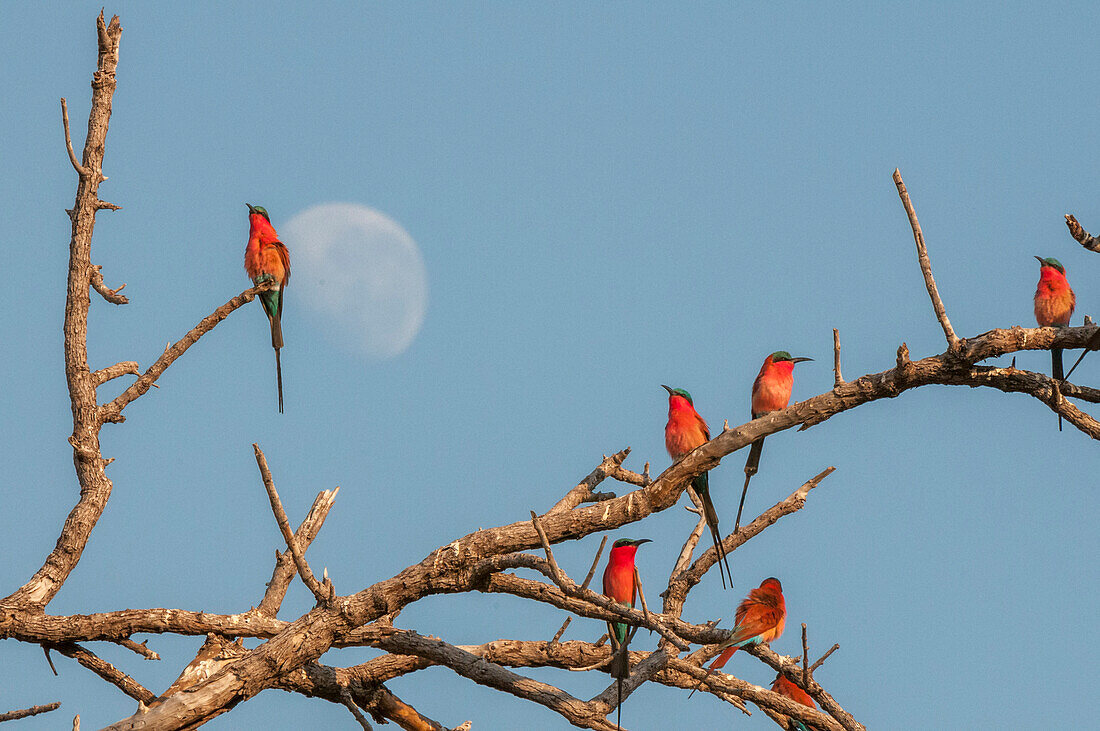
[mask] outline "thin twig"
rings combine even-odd
[[[92,265],[89,273],[90,283],[91,287],[103,297],[108,302],[117,305],[124,305],[129,303],[128,297],[119,293],[126,287],[125,283],[114,289],[110,289],[105,284],[101,269],[101,265]],[[102,207],[113,207],[111,206],[99,206]],[[117,205],[112,208],[118,209]]]
[[[697,509],[688,508],[689,512],[694,512],[699,516],[699,520],[687,538],[669,576],[670,584],[678,574],[688,566],[691,561],[696,546],[707,526],[701,500],[694,491],[689,489],[687,492],[690,498],[695,505]]]
[[[296,573],[296,566],[291,551],[277,553],[276,565],[262,600],[255,609],[260,613],[273,618],[277,615],[288,588]],[[309,512],[295,533],[295,540],[300,550],[304,553],[320,531],[339,491],[339,486],[333,490],[323,490],[318,493]]]
[[[340,697],[341,701],[350,711],[356,720],[365,731],[373,731],[373,727],[363,715],[356,704],[346,686],[340,688]]]
[[[287,516],[274,486],[272,477],[262,450],[254,443],[254,453],[261,475],[276,521],[286,543],[294,559],[300,577],[316,598],[319,604],[327,604],[330,599],[330,592],[317,581],[301,553],[296,540],[290,528]]]
[[[86,175],[86,170],[76,157],[71,141],[69,119],[66,99],[62,97],[60,100],[62,109],[63,119],[64,133],[67,150],[71,163],[75,171],[82,177]]]
[[[145,643],[139,643],[127,638],[117,640],[117,644],[132,651],[148,660],[160,660],[160,655],[148,647]]]
[[[802,683],[803,689],[808,683],[809,677],[808,654],[807,631],[807,627],[806,623],[802,623],[801,627],[802,631],[802,644],[803,650],[802,673]]]
[[[546,533],[542,526],[538,516],[534,511],[530,511],[531,519],[533,525],[539,537],[547,559],[551,573],[551,578],[560,586],[565,583],[565,576],[558,565],[555,559]]]
[[[112,401],[102,407],[104,422],[122,422],[121,412],[128,404],[146,393],[169,366],[201,338],[237,309],[253,300],[258,294],[274,287],[273,281],[265,281],[244,291],[216,309],[202,320],[176,343],[168,345],[162,354],[138,379]]]
[[[940,323],[945,335],[950,349],[954,349],[959,340],[952,327],[932,274],[930,261],[921,228],[907,190],[899,170],[895,169],[893,176],[900,197],[909,219],[917,249],[919,263],[923,274],[927,290],[932,302],[936,316]]]
[[[577,486],[572,489],[546,513],[550,515],[570,510],[585,502],[590,501],[594,493],[594,488],[602,482],[610,473],[612,469],[622,464],[631,449],[628,447],[610,457],[604,456],[600,465],[582,480]]]
[[[810,666],[809,670],[811,674],[823,664],[832,653],[840,648],[840,644],[835,644],[827,651],[815,662]]]
[[[839,332],[837,328],[833,328],[834,358],[834,387],[838,387],[844,384],[844,380],[842,376],[841,368],[840,343]]]
[[[0,713],[0,722],[15,720],[48,712],[55,710],[61,706],[60,701],[42,705],[36,705],[26,709],[18,710],[4,713]]]
[[[597,567],[604,548],[607,542],[607,535],[603,535],[600,545],[595,555],[589,571],[581,585],[581,589],[587,589],[591,580],[594,576]],[[552,639],[551,643],[558,642],[571,621],[571,617],[567,617],[562,626]]]

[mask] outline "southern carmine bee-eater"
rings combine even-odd
[[[636,596],[641,590],[641,584],[635,563],[635,555],[639,546],[651,540],[622,538],[615,541],[610,552],[608,562],[603,575],[603,586],[604,594],[618,602],[633,607]],[[621,719],[622,687],[623,679],[629,677],[629,665],[628,644],[633,632],[627,624],[620,622],[608,622],[608,635],[611,642],[613,655],[609,671],[616,680],[618,690],[617,725]]]
[[[814,360],[807,357],[793,357],[786,351],[776,351],[766,358],[752,386],[751,403],[751,417],[755,419],[768,413],[786,408],[789,402],[793,386],[793,368],[796,363]],[[744,470],[745,474],[745,481],[735,523],[734,533],[738,530],[744,503],[751,477],[757,473],[764,440],[762,437],[752,443]]]
[[[1075,307],[1075,295],[1066,278],[1064,266],[1056,259],[1034,256],[1040,262],[1040,277],[1034,297],[1034,312],[1037,323],[1042,327],[1064,327],[1068,325]],[[1061,348],[1052,348],[1052,377],[1060,382],[1065,379]],[[1059,430],[1063,429],[1060,413],[1058,417]]]
[[[686,390],[662,385],[669,394],[668,422],[665,427],[665,442],[668,453],[676,461],[697,447],[710,440],[709,429],[704,419],[695,410],[691,396]],[[724,589],[726,585],[726,574],[729,574],[729,588],[734,585],[726,554],[723,547],[718,518],[709,493],[709,480],[707,471],[693,478],[692,488],[698,496],[703,506],[703,515],[707,523],[719,561],[719,571]],[[727,573],[723,575],[723,565]]]
[[[786,612],[781,583],[778,579],[771,577],[764,580],[758,588],[751,590],[747,598],[740,603],[735,614],[735,626],[729,638],[719,646],[724,650],[716,657],[709,667],[706,675],[699,682],[688,698],[702,686],[711,673],[723,667],[729,659],[739,648],[763,642],[768,643],[781,636],[784,628]]]
[[[805,691],[781,673],[779,673],[771,686],[771,690],[776,693],[808,707],[816,709],[816,704],[806,691]],[[797,729],[797,731],[808,731],[807,727],[800,721],[791,719],[793,722],[792,729]]]
[[[283,307],[283,293],[290,276],[290,262],[287,248],[279,239],[265,208],[248,204],[250,232],[245,254],[245,270],[256,285],[274,279],[279,287],[259,293],[259,300],[270,322],[272,346],[276,357],[279,413],[283,413],[283,401],[280,352],[283,342],[281,326],[281,315]]]

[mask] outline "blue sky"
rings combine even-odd
[[[266,206],[277,229],[314,204],[356,202],[390,216],[418,243],[427,273],[427,307],[421,332],[401,356],[379,361],[357,347],[363,336],[305,304],[318,295],[292,279],[284,318],[286,415],[276,414],[268,330],[258,306],[234,313],[101,435],[115,492],[79,566],[49,610],[60,614],[162,605],[234,613],[259,602],[280,539],[252,458],[252,441],[264,447],[293,523],[320,489],[342,486],[334,511],[308,555],[347,594],[387,577],[455,537],[546,509],[609,453],[633,446],[627,467],[664,469],[665,384],[687,388],[713,428],[747,419],[749,387],[765,355],[780,348],[819,359],[797,367],[796,400],[831,388],[831,327],[840,328],[846,377],[888,369],[902,340],[916,357],[943,351],[891,173],[900,166],[922,222],[941,293],[960,336],[1032,321],[1037,255],[1060,258],[1078,294],[1078,314],[1100,318],[1100,259],[1070,240],[1061,217],[1070,212],[1099,232],[1097,5],[908,4],[637,7],[631,4],[395,4],[157,4],[110,5],[125,29],[101,196],[124,210],[99,216],[92,253],[112,287],[126,281],[131,304],[118,308],[93,300],[90,358],[94,367],[135,359],[144,367],[208,312],[244,288],[245,201]],[[715,576],[693,592],[685,619],[731,618],[736,601],[768,575],[783,579],[791,630],[772,646],[793,655],[806,621],[814,654],[842,644],[817,677],[855,717],[874,728],[1066,727],[1080,721],[1075,700],[1092,696],[1098,575],[1096,447],[1031,398],[936,386],[863,407],[811,429],[770,438],[746,508],[751,518],[829,464],[837,467],[806,507],[732,555],[737,589],[723,593]],[[74,175],[64,153],[57,98],[68,97],[76,145],[83,145],[99,3],[6,4],[0,36],[7,51],[0,262],[9,284],[1,290],[0,427],[7,478],[0,490],[0,585],[7,594],[39,568],[76,496],[60,335]],[[65,657],[54,679],[37,647],[0,643],[0,712],[61,699],[62,710],[19,726],[55,729],[62,714],[95,729],[133,711],[132,701]],[[398,623],[460,643],[553,636],[562,613],[498,596],[433,597],[407,609]],[[440,722],[485,728],[566,728],[559,716],[435,669],[390,683],[391,690]],[[774,725],[759,711],[750,719],[713,699],[648,685],[629,698],[622,720],[630,729]],[[209,728],[353,727],[346,709],[270,690],[210,724]],[[657,595],[693,518],[678,507],[622,534],[655,539],[638,554],[648,593]],[[96,647],[157,693],[168,685],[202,640],[150,637],[163,662]],[[710,477],[718,511],[733,519],[744,456],[734,453]],[[586,699],[607,687],[606,675],[530,671]],[[565,569],[582,577],[600,540],[596,535],[556,551]],[[760,685],[774,678],[767,667],[738,654],[730,671]],[[307,590],[294,586],[280,616],[292,618],[312,605]],[[601,624],[580,619],[565,637],[595,640]],[[327,664],[354,665],[369,651],[330,652]],[[1046,353],[1022,353],[1018,366],[1046,371]],[[1082,384],[1100,381],[1100,356],[1078,370]]]

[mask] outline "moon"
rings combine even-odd
[[[337,326],[331,331],[348,334],[341,341],[371,358],[380,360],[396,357],[407,349],[421,329],[427,309],[427,279],[422,255],[416,243],[403,227],[383,213],[359,204],[331,202],[313,206],[294,216],[284,227],[282,239],[290,249],[293,259],[291,286],[299,291],[290,295]]]

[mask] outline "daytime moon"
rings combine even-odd
[[[293,217],[285,226],[283,239],[291,248],[293,265],[291,285],[299,285],[303,306],[313,309],[337,326],[330,331],[347,333],[339,340],[375,359],[393,358],[406,350],[421,328],[427,308],[427,283],[425,267],[418,246],[402,226],[382,213],[362,205],[350,203],[324,203],[309,208]]]

